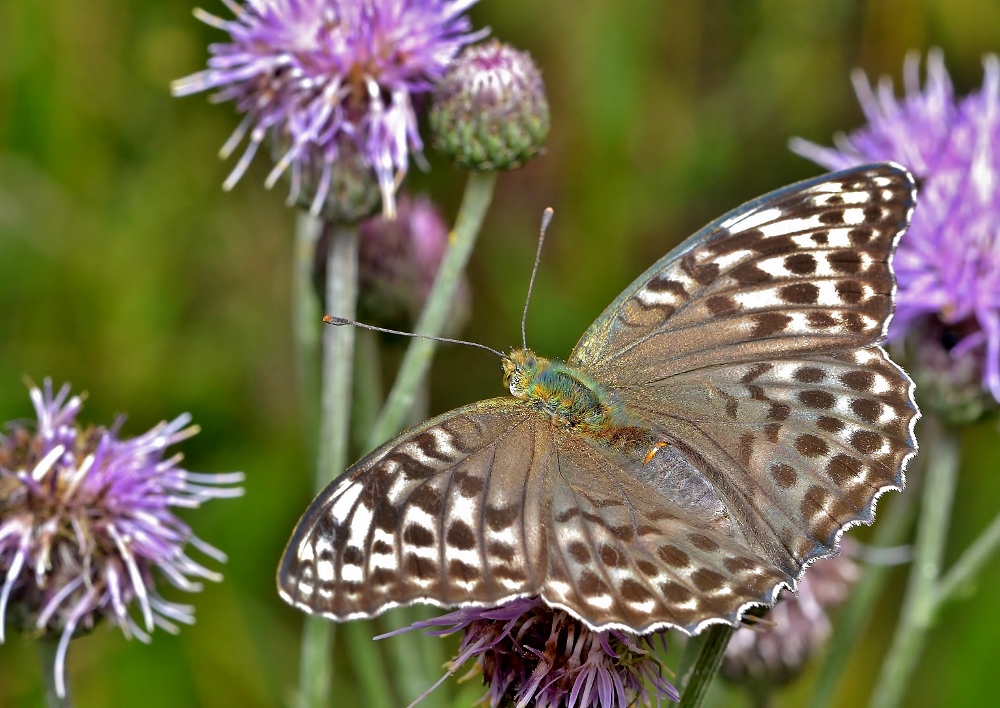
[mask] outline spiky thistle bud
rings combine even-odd
[[[430,123],[434,138],[434,146],[462,168],[479,171],[514,169],[541,152],[550,127],[549,108],[540,72],[529,55],[497,41],[467,47],[451,66],[436,90],[430,114]]]

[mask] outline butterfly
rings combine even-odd
[[[290,605],[336,620],[372,617],[393,606],[426,603],[442,606],[494,606],[522,596],[539,596],[597,630],[616,628],[641,634],[670,626],[693,634],[712,622],[736,623],[746,608],[773,604],[782,587],[792,587],[812,561],[836,553],[842,531],[858,523],[872,524],[876,499],[885,491],[903,489],[905,466],[917,449],[912,429],[919,415],[910,378],[880,348],[893,309],[896,284],[890,260],[915,204],[915,181],[905,169],[889,162],[851,168],[785,187],[743,205],[701,229],[636,279],[585,332],[565,362],[546,359],[525,348],[503,358],[504,382],[513,395],[472,403],[405,431],[356,463],[318,495],[296,526],[277,571],[279,593]]]

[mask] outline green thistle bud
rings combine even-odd
[[[437,88],[430,114],[430,121],[435,147],[462,168],[481,171],[516,168],[540,152],[549,131],[550,123],[549,108],[540,72],[529,55],[493,40],[484,44],[467,47],[453,63]]]

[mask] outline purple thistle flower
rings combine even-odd
[[[229,190],[241,177],[269,132],[285,150],[265,182],[269,188],[290,168],[292,181],[290,201],[297,201],[303,180],[318,175],[310,211],[319,213],[334,179],[333,168],[347,145],[375,175],[382,192],[384,214],[393,215],[395,189],[407,171],[409,152],[421,153],[422,145],[412,98],[431,91],[459,50],[486,35],[488,30],[473,32],[465,12],[479,0],[249,0],[243,6],[232,0],[223,0],[236,17],[227,21],[197,9],[196,16],[205,23],[229,33],[231,42],[210,45],[209,68],[173,83],[173,94],[180,96],[219,88],[215,101],[233,100],[244,119],[221,151],[225,158],[249,135],[247,148],[223,186]]]
[[[222,577],[187,556],[187,544],[222,563],[226,555],[202,541],[172,512],[172,507],[195,508],[208,499],[240,497],[242,488],[229,486],[243,481],[243,473],[199,474],[180,469],[181,454],[164,457],[166,448],[199,432],[186,413],[133,439],[119,439],[120,418],[112,428],[81,428],[75,419],[83,406],[81,396],[70,397],[68,384],[54,394],[51,381],[46,379],[43,390],[33,386],[29,391],[38,419],[34,432],[21,423],[8,424],[0,442],[0,643],[6,620],[32,635],[60,636],[54,668],[58,694],[65,696],[65,655],[71,638],[90,631],[102,617],[121,628],[125,635],[148,642],[155,626],[176,634],[176,623],[192,624],[194,607],[165,600],[157,591],[153,568],[172,586],[191,592],[202,589],[197,579],[220,581]],[[132,615],[131,606],[138,605],[141,621]]]
[[[977,360],[977,378],[996,401],[1000,401],[1000,63],[995,55],[986,56],[983,89],[957,101],[940,51],[930,51],[927,61],[927,80],[921,89],[919,77],[919,55],[911,52],[904,65],[905,97],[896,99],[890,79],[883,79],[875,90],[860,71],[852,75],[860,103],[869,123],[863,128],[836,139],[836,149],[822,147],[798,138],[790,142],[793,151],[833,170],[876,160],[894,160],[909,168],[922,182],[911,227],[902,240],[893,262],[900,289],[889,337],[898,338],[915,330],[928,330],[927,320],[937,320],[947,332],[944,347],[952,363],[974,354]]]
[[[678,702],[679,693],[663,675],[663,667],[654,653],[654,636],[665,645],[662,633],[638,637],[616,630],[594,632],[565,611],[551,608],[538,598],[521,598],[495,608],[468,607],[377,637],[383,638],[414,629],[422,629],[432,636],[445,636],[463,630],[463,637],[458,654],[449,664],[447,673],[421,699],[472,658],[489,689],[481,702],[495,708],[502,706],[545,708],[609,708],[651,704],[650,685],[659,705],[662,698]]]

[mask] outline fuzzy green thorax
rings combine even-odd
[[[514,350],[503,360],[504,382],[513,396],[549,414],[558,426],[571,428],[580,433],[598,437],[605,437],[617,429],[634,426],[636,422],[605,388],[584,371],[563,362],[539,357],[529,349]]]

